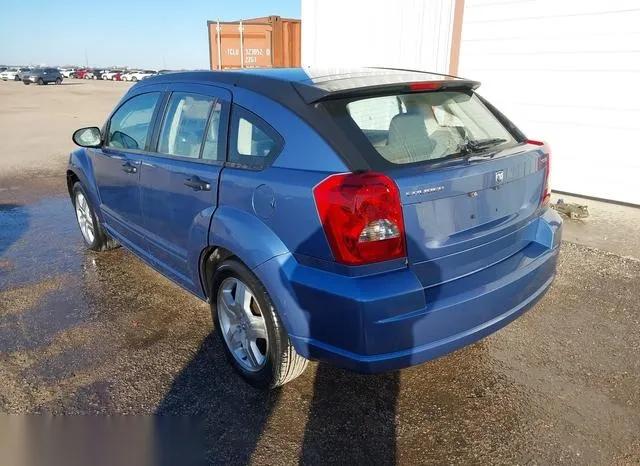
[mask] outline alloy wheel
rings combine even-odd
[[[265,321],[259,304],[249,287],[242,281],[234,277],[229,277],[223,280],[218,290],[217,299],[218,323],[226,344],[234,358],[241,367],[250,372],[256,372],[263,368],[267,361],[268,343],[268,336]]]
[[[93,244],[95,238],[95,234],[92,214],[86,198],[82,192],[77,192],[75,200],[75,207],[77,220],[82,234],[85,240],[89,245]]]

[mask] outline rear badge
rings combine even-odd
[[[405,193],[407,197],[433,193],[442,191],[446,188],[443,186],[436,186],[434,187],[427,187],[411,191],[408,191]]]
[[[502,170],[500,170],[495,172],[495,182],[498,184],[503,183],[504,179],[504,171]]]

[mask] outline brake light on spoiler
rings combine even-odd
[[[418,92],[442,90],[453,89],[466,89],[475,90],[480,86],[480,82],[457,79],[444,79],[446,80],[412,82],[407,84],[407,87],[410,92]]]
[[[417,82],[409,84],[409,90],[413,92],[425,91],[432,90],[436,90],[442,88],[442,83],[440,82],[428,81],[430,82]]]

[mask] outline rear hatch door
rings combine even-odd
[[[408,260],[424,286],[431,286],[470,274],[490,266],[516,253],[528,245],[531,237],[528,226],[537,215],[545,179],[544,163],[546,156],[542,147],[524,144],[499,153],[491,158],[480,158],[467,162],[461,161],[439,168],[425,166],[401,168],[388,173],[399,186],[404,218]]]

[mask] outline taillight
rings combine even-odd
[[[526,140],[526,143],[539,146],[543,146],[545,154],[538,159],[538,169],[544,168],[544,181],[543,188],[540,201],[540,207],[546,207],[550,202],[551,191],[549,185],[550,168],[551,160],[551,152],[549,146],[545,142],[533,140]]]
[[[403,216],[398,188],[390,178],[384,175],[372,172],[360,172],[331,175],[313,189],[316,204],[322,224],[335,259],[339,262],[349,265],[360,265],[404,257],[406,253]]]

